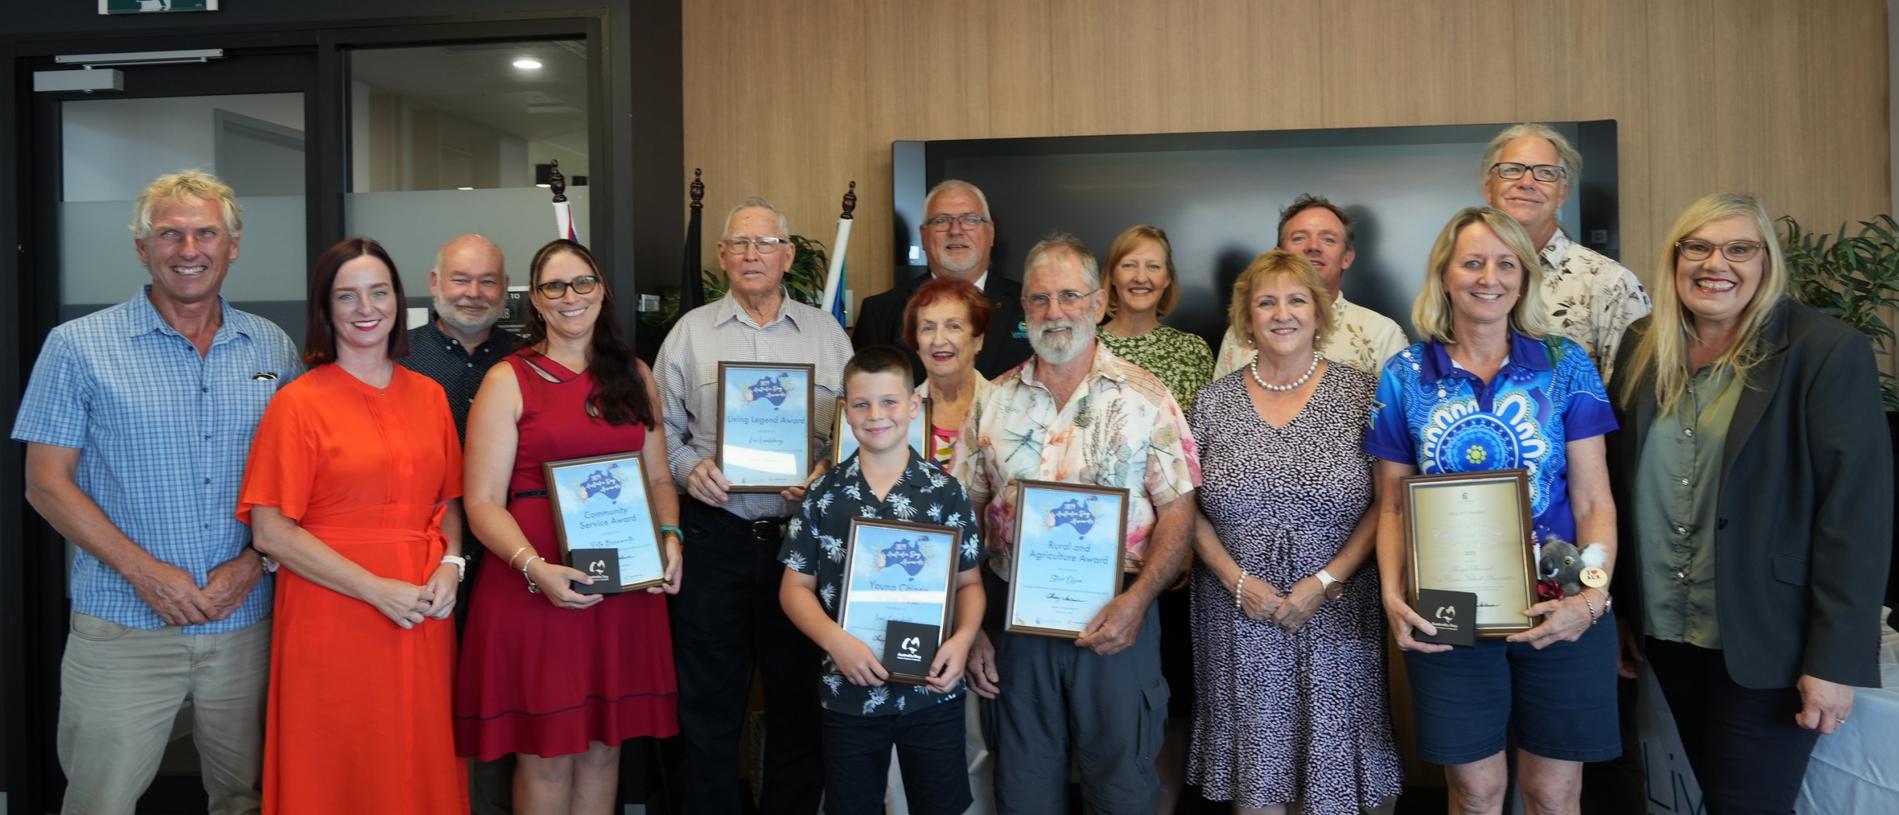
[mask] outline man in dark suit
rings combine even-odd
[[[969,281],[984,291],[993,306],[981,350],[976,354],[975,367],[984,377],[993,379],[1031,356],[1019,282],[1003,276],[991,268],[991,253],[996,231],[985,196],[979,189],[965,181],[950,179],[937,184],[926,197],[924,221],[920,231],[930,273],[901,281],[890,290],[868,297],[862,304],[851,339],[856,350],[880,344],[908,348],[902,341],[903,311],[911,295],[928,279],[949,277]],[[907,351],[917,378],[925,376],[920,359]]]

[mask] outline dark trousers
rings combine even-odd
[[[1730,677],[1720,651],[1645,637],[1644,651],[1667,701],[1710,815],[1792,812],[1818,733],[1795,725],[1794,716],[1802,707],[1801,697],[1795,688],[1752,689],[1739,686]]]
[[[741,732],[755,663],[762,675],[767,728],[760,812],[806,815],[818,811],[823,779],[819,685],[820,652],[784,615],[777,596],[784,568],[777,560],[779,535],[754,533],[755,524],[682,495],[681,510],[688,565],[680,592],[672,599],[671,612],[680,698],[679,718],[686,749],[683,789],[686,813],[732,815],[743,812],[744,788],[738,777]]]
[[[863,716],[824,711],[826,777],[825,812],[829,815],[880,815],[884,812],[888,769],[893,745],[896,749],[908,809],[917,815],[954,815],[965,812],[972,803],[965,752],[965,702],[962,698],[895,715]]]

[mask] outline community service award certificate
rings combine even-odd
[[[593,584],[574,587],[581,593],[617,593],[665,583],[666,565],[646,486],[643,462],[636,451],[621,454],[548,462],[542,465],[563,562],[592,576]]]
[[[844,397],[838,397],[833,432],[833,454],[831,460],[834,464],[840,464],[857,451],[859,443],[846,418],[846,401]],[[909,431],[909,445],[922,456],[928,460],[931,448],[928,438],[931,426],[931,400],[924,397],[921,401],[922,409],[913,419]]]
[[[1510,470],[1406,477],[1403,482],[1409,564],[1409,590],[1414,609],[1421,589],[1471,593],[1477,596],[1475,624],[1479,638],[1501,637],[1531,628],[1533,621],[1521,612],[1537,602],[1534,587],[1535,562],[1530,531],[1531,518],[1526,475],[1523,470]]]
[[[774,492],[803,485],[812,465],[813,366],[809,364],[720,362],[718,370],[719,407],[716,463],[736,492]]]
[[[961,539],[960,530],[953,527],[856,518],[851,523],[845,554],[846,567],[838,614],[839,625],[878,654],[892,681],[919,683],[926,681],[934,655],[950,623]],[[896,641],[889,639],[894,631],[899,635]]]
[[[1052,482],[1019,480],[1005,631],[1068,638],[1080,637],[1089,622],[1120,592],[1123,578],[1128,492],[1124,489]]]

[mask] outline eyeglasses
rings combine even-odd
[[[1690,261],[1702,261],[1710,257],[1712,253],[1718,250],[1725,259],[1734,263],[1741,263],[1753,259],[1764,248],[1764,244],[1758,241],[1744,240],[1731,241],[1723,244],[1714,244],[1705,240],[1693,239],[1683,239],[1674,244],[1679,258]]]
[[[1092,296],[1102,290],[1098,288],[1085,292],[1070,290],[1065,290],[1053,295],[1046,293],[1038,293],[1025,296],[1023,300],[1025,307],[1038,312],[1047,310],[1051,303],[1058,303],[1065,310],[1070,310],[1084,299]]]
[[[549,281],[538,284],[535,288],[544,298],[551,300],[561,299],[570,287],[577,295],[586,295],[591,293],[599,286],[600,280],[597,276],[586,275],[575,278],[570,281]]]
[[[1548,183],[1558,182],[1566,178],[1567,172],[1563,166],[1542,164],[1530,165],[1513,162],[1500,162],[1492,165],[1491,172],[1500,178],[1506,180],[1520,179],[1527,170],[1535,180]]]
[[[992,222],[989,217],[975,214],[954,215],[940,214],[925,221],[923,225],[936,232],[947,232],[952,224],[960,224],[965,231],[970,231]]]
[[[755,249],[759,255],[765,256],[771,255],[790,245],[790,240],[773,236],[747,237],[740,236],[721,240],[720,244],[730,254],[741,256],[745,254],[748,248]]]

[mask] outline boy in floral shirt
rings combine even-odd
[[[845,416],[860,444],[858,452],[826,473],[807,491],[798,516],[789,521],[780,559],[786,566],[779,598],[789,619],[827,654],[822,666],[827,813],[882,813],[891,747],[896,746],[909,808],[920,815],[963,812],[973,802],[966,774],[963,685],[964,661],[984,614],[985,600],[977,568],[981,550],[980,532],[963,486],[908,446],[909,427],[920,408],[907,358],[894,348],[876,346],[857,353],[844,368]],[[859,517],[948,526],[959,530],[953,626],[938,648],[924,684],[894,685],[876,650],[838,624],[852,519]]]

